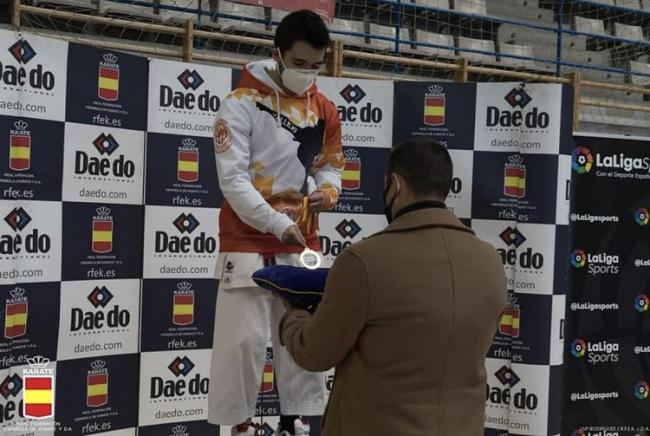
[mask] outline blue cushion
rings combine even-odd
[[[313,313],[320,302],[324,291],[329,268],[322,268],[311,270],[305,268],[285,265],[273,265],[259,270],[254,273],[252,278],[258,286],[278,294],[280,296],[293,305],[307,310]]]

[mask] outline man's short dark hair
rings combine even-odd
[[[409,188],[418,196],[436,196],[442,199],[446,198],[450,190],[453,174],[453,164],[449,153],[444,146],[432,140],[418,138],[411,139],[396,146],[391,153],[387,170],[387,174],[395,172],[405,180]]]
[[[317,49],[322,49],[327,47],[330,41],[329,31],[320,16],[309,10],[300,10],[288,14],[281,22],[277,28],[274,39],[275,45],[279,49],[281,53],[291,49],[296,41],[303,41]]]

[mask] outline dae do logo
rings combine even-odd
[[[84,175],[99,176],[131,179],[135,174],[135,164],[132,160],[126,159],[124,154],[113,155],[120,145],[111,134],[106,135],[102,133],[92,143],[98,155],[92,156],[85,152],[80,150],[76,151],[75,158],[75,174],[80,175]]]
[[[195,365],[187,356],[177,357],[168,365],[169,373],[169,377],[152,377],[150,381],[150,399],[173,399],[177,398],[199,396],[208,394],[209,379],[198,372],[193,372]]]
[[[524,250],[519,248],[527,239],[525,235],[517,228],[509,226],[499,234],[500,238],[508,248],[498,248],[497,251],[500,255],[503,264],[512,267],[518,267],[524,269],[540,270],[544,265],[545,260],[543,255],[539,252],[534,251],[530,246]]]
[[[46,254],[50,251],[52,244],[50,236],[42,233],[39,229],[29,225],[33,220],[28,212],[22,207],[17,207],[12,210],[4,218],[5,222],[13,232],[9,234],[0,234],[0,254],[5,255],[30,254],[31,255]]]
[[[541,110],[537,107],[529,107],[530,103],[533,102],[533,98],[526,92],[524,87],[519,88],[513,88],[504,98],[512,110],[502,110],[495,106],[488,106],[486,125],[489,127],[523,127],[531,129],[545,129],[549,127],[550,121],[550,117],[549,113]]]
[[[346,248],[352,244],[351,240],[357,236],[363,229],[356,222],[354,219],[343,219],[335,228],[336,232],[341,236],[341,239],[336,238],[336,239],[323,235],[319,237],[323,255],[328,256],[337,256]]]
[[[110,305],[114,297],[110,290],[105,286],[100,287],[95,287],[87,297],[87,300],[91,305],[94,310],[85,310],[79,307],[72,307],[71,318],[70,331],[75,332],[79,331],[90,332],[106,328],[114,329],[117,328],[124,328],[129,325],[131,316],[128,310],[123,309],[117,304]]]
[[[23,87],[27,87],[41,91],[51,91],[55,85],[55,77],[53,73],[45,69],[44,65],[39,63],[35,64],[32,63],[31,68],[27,66],[37,55],[36,51],[32,47],[27,40],[22,38],[7,49],[18,63],[18,66],[0,63],[0,82],[8,86]]]
[[[0,383],[0,397],[3,401],[0,401],[0,424],[8,424],[19,418],[24,418],[24,405],[23,400],[19,400],[19,395],[23,388],[23,380],[18,373],[14,373],[6,376]]]
[[[155,252],[158,254],[166,253],[179,254],[184,254],[192,252],[197,254],[214,253],[217,248],[217,241],[215,237],[208,236],[204,231],[196,232],[200,224],[197,218],[191,213],[187,214],[183,213],[173,221],[173,225],[177,231],[181,236],[175,235],[171,235],[164,231],[157,231],[155,234]]]
[[[201,75],[195,70],[191,71],[186,68],[177,78],[184,91],[176,91],[170,86],[164,85],[160,85],[159,105],[164,108],[170,108],[182,110],[197,110],[207,112],[217,112],[220,107],[220,100],[218,96],[212,94],[209,88],[201,89],[205,81]]]
[[[351,122],[370,123],[379,124],[383,119],[383,111],[378,107],[373,106],[369,101],[364,105],[360,106],[358,105],[367,95],[363,89],[357,84],[353,85],[349,84],[339,93],[348,105],[340,105],[337,108],[341,122]]]
[[[486,385],[486,391],[487,401],[492,404],[497,405],[508,405],[513,407],[518,410],[530,412],[536,410],[539,404],[539,399],[537,395],[527,390],[526,388],[514,389],[521,381],[520,377],[510,368],[504,365],[494,373],[501,386],[494,386]]]

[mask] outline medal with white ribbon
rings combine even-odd
[[[314,270],[320,267],[321,263],[321,257],[319,253],[315,251],[308,248],[305,248],[303,252],[300,255],[300,261],[303,266],[308,269]]]

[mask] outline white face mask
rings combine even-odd
[[[286,88],[297,95],[302,95],[312,84],[315,80],[318,74],[318,70],[312,69],[287,68],[283,60],[282,56],[278,51],[278,55],[282,64],[283,68],[281,75],[282,82]]]

